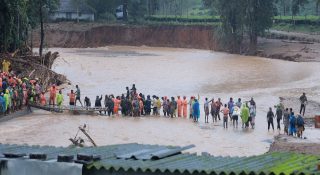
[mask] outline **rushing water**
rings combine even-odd
[[[181,145],[196,144],[195,148],[190,151],[211,153],[215,155],[227,155],[236,156],[261,154],[267,151],[271,141],[278,132],[267,132],[266,113],[268,108],[279,102],[278,96],[300,96],[303,91],[307,92],[309,99],[318,100],[319,92],[318,83],[320,78],[318,71],[320,67],[320,63],[299,63],[227,54],[201,50],[140,47],[113,46],[109,47],[86,49],[62,49],[58,48],[52,49],[60,52],[61,58],[54,63],[54,70],[67,76],[73,85],[63,90],[65,94],[77,84],[81,87],[82,97],[88,96],[93,103],[96,95],[114,94],[119,95],[125,92],[125,87],[135,83],[140,93],[162,96],[200,96],[200,102],[204,102],[204,97],[213,98],[221,97],[225,104],[230,97],[241,98],[245,101],[254,96],[257,106],[256,129],[252,130],[234,129],[230,125],[228,129],[223,129],[221,121],[217,124],[205,124],[203,114],[198,125],[189,120],[177,118],[171,119],[160,117],[134,118],[110,118],[103,116],[89,116],[55,115],[37,110],[33,115],[16,119],[0,124],[0,143],[22,143],[46,145],[67,146],[71,143],[67,140],[76,134],[78,126],[85,123],[89,125],[89,131],[98,145],[102,145],[137,142],[146,144]],[[307,135],[319,140],[317,131],[309,129]]]

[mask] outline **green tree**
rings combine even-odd
[[[26,7],[27,1],[23,0],[17,0],[13,1],[7,0],[1,0],[0,3],[0,52],[14,51],[23,45],[26,40],[26,31],[28,25],[27,20],[27,11]]]
[[[95,19],[103,19],[105,16],[105,14],[114,15],[115,11],[115,10],[122,2],[118,0],[86,0],[86,4],[90,7],[95,11]]]
[[[274,12],[274,5],[273,0],[218,0],[212,1],[206,0],[208,1],[203,1],[206,6],[213,8],[217,8],[219,15],[220,13],[221,26],[217,36],[219,41],[223,48],[228,50],[233,53],[239,53],[248,48],[248,54],[255,54],[256,52],[258,36],[264,33],[272,24],[272,20]],[[249,46],[244,46],[243,41],[244,37],[248,37],[249,41]]]
[[[143,20],[144,20],[144,18],[147,13],[147,1],[145,0],[123,0],[125,1],[124,6],[125,7],[125,3],[127,2],[128,16],[128,20],[135,22],[137,22]],[[126,10],[124,10],[124,14],[126,14]],[[125,16],[124,19],[126,19]]]
[[[301,9],[302,8],[308,3],[310,2],[307,0],[291,0],[291,11],[293,23],[294,23],[294,16],[298,15],[300,13]]]
[[[315,0],[316,2],[316,15],[319,16],[319,12],[320,0]]]
[[[42,33],[41,41],[43,47],[43,40],[44,36],[43,27],[43,22],[47,15],[47,12],[57,6],[59,0],[1,0],[0,3],[0,52],[7,52],[7,51],[11,52],[15,50],[20,48],[21,46],[25,45],[28,38],[28,31],[31,25],[32,29],[37,26],[37,24],[41,23]],[[42,49],[40,53],[42,54]]]
[[[218,9],[218,13],[220,14],[221,24],[222,22],[221,27],[217,36],[220,36],[219,41],[222,45],[222,47],[226,48],[228,50],[232,53],[239,53],[241,50],[241,45],[243,38],[244,26],[244,15],[243,17],[244,8],[243,4],[244,4],[246,0],[217,0],[214,4],[210,4],[211,7],[214,6]]]
[[[249,54],[255,54],[256,50],[257,42],[258,35],[260,35],[264,33],[266,29],[270,28],[272,25],[272,20],[274,13],[273,11],[274,7],[273,0],[246,0],[245,17],[244,24],[245,24],[250,41],[249,46]]]

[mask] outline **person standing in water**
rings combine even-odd
[[[241,108],[242,105],[241,98],[238,98],[238,102],[237,100],[236,105],[238,108]]]
[[[229,115],[231,121],[232,119],[232,111],[234,104],[233,98],[230,98],[229,102],[228,103]]]
[[[151,98],[153,98],[152,102],[153,110],[153,115],[157,115],[157,110],[158,112],[157,107],[157,100],[155,95],[153,95],[153,97]]]
[[[61,108],[64,100],[64,98],[61,90],[59,90],[59,92],[56,98],[57,104],[59,108]]]
[[[174,115],[176,118],[176,115],[177,103],[174,98],[175,97],[171,97],[170,108],[170,115],[172,119]]]
[[[280,125],[280,121],[281,121],[283,116],[283,112],[281,106],[282,105],[277,105],[276,110],[277,125],[277,128],[280,132],[281,128]]]
[[[129,87],[126,87],[126,98],[129,99],[130,97],[130,92]]]
[[[228,128],[228,116],[230,111],[227,105],[228,104],[225,104],[223,109],[221,111],[223,114],[223,126],[224,128]]]
[[[156,100],[157,110],[157,115],[160,115],[161,105],[162,107],[161,101],[159,97],[156,97],[157,101]]]
[[[178,117],[181,117],[182,115],[182,99],[181,101],[180,96],[177,96],[177,102],[176,100],[177,104]]]
[[[136,90],[135,84],[133,84],[131,90],[131,96],[134,97],[135,97],[135,96],[137,92],[137,88]]]
[[[84,100],[84,104],[87,109],[91,107],[91,103],[90,99],[86,96]]]
[[[101,108],[102,104],[101,105],[102,96],[102,94],[99,99],[99,96],[96,96],[95,104],[95,108]],[[102,112],[103,111],[99,111],[100,115]]]
[[[43,91],[40,95],[40,104],[43,106],[47,105],[46,104],[46,100],[44,92]]]
[[[151,113],[151,106],[152,102],[150,96],[151,95],[147,95],[147,98],[145,102],[145,111],[147,116],[149,116]]]
[[[49,91],[50,91],[49,104],[50,105],[56,106],[55,105],[56,95],[57,89],[55,84],[53,84]]]
[[[241,114],[242,124],[242,128],[246,128],[248,127],[248,123],[250,114],[250,112],[247,106],[245,105],[247,104],[243,104],[241,109],[241,113],[240,116]]]
[[[288,108],[286,108],[283,115],[283,119],[284,129],[284,133],[288,135],[290,133],[288,132],[289,126],[289,117],[290,117],[289,113]]]
[[[220,113],[218,112],[220,111],[217,112],[217,105],[215,101],[214,102],[214,98],[212,99],[211,108],[211,112],[213,123],[216,122],[217,122],[217,113]]]
[[[75,96],[76,96],[73,90],[71,90],[71,92],[67,94],[69,97],[69,104],[72,109],[75,105]]]
[[[193,107],[193,114],[194,122],[198,122],[200,117],[200,105],[197,99],[194,99],[194,103],[192,107]]]
[[[217,113],[216,114],[219,120],[221,120],[220,115],[220,110],[222,105],[223,105],[221,101],[221,98],[218,98],[218,101],[216,101],[216,105],[217,107],[216,111]]]
[[[162,97],[162,105],[163,113],[165,117],[170,114],[166,113],[168,112],[168,105],[167,98],[166,97]]]
[[[194,97],[192,96],[190,97],[189,106],[189,111],[190,109],[189,113],[190,111],[189,118],[192,119],[193,119],[193,111]]]
[[[307,101],[308,101],[305,93],[303,93],[303,94],[299,99],[301,104],[300,109],[300,113],[303,117],[305,115],[305,111],[307,103]]]
[[[209,105],[210,101],[209,103],[208,98],[205,98],[204,108],[205,116],[205,123],[209,123],[208,119],[209,115]]]
[[[296,127],[296,118],[293,111],[292,113],[291,111],[291,115],[289,119],[290,126],[289,129],[289,135],[295,136],[297,132]]]
[[[255,127],[255,123],[256,113],[256,108],[252,105],[250,104],[249,110],[250,114],[250,119],[251,117],[250,122],[252,129],[256,128]]]
[[[253,96],[249,102],[250,102],[250,106],[251,104],[256,110],[256,103],[253,98]]]
[[[183,113],[183,117],[186,118],[187,118],[187,111],[188,101],[186,97],[187,96],[184,96],[182,101]]]
[[[233,109],[232,119],[233,125],[234,128],[238,128],[238,119],[240,115],[240,109],[236,104]]]
[[[76,102],[79,101],[82,107],[83,105],[81,101],[80,94],[81,96],[80,87],[79,89],[78,85],[76,85],[76,93],[75,91],[76,95],[76,99],[75,104],[76,107]]]
[[[297,120],[297,126],[298,130],[297,133],[297,137],[302,138],[303,132],[305,130],[304,125],[305,124],[304,120],[301,115],[298,115]]]
[[[274,127],[273,118],[275,117],[271,107],[270,107],[268,112],[267,115],[268,127],[268,131],[270,130],[270,126],[271,124],[273,130],[274,132]]]

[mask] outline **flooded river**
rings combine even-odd
[[[77,84],[81,87],[82,97],[88,96],[93,103],[96,95],[114,94],[119,95],[125,92],[125,87],[135,83],[139,92],[146,94],[162,96],[200,96],[200,101],[202,105],[205,97],[216,99],[220,96],[225,104],[230,97],[241,98],[246,101],[254,97],[257,104],[256,130],[233,129],[231,125],[228,129],[223,129],[222,122],[215,124],[204,124],[203,111],[200,120],[200,124],[196,124],[189,120],[177,118],[171,119],[160,117],[132,118],[111,118],[103,116],[87,116],[55,115],[37,110],[30,116],[19,118],[0,124],[0,143],[21,143],[45,145],[66,146],[70,144],[68,139],[76,134],[78,126],[85,123],[89,125],[89,132],[98,145],[104,145],[135,142],[144,144],[183,145],[195,144],[197,146],[190,152],[208,152],[214,155],[233,156],[256,155],[266,152],[273,138],[278,132],[267,132],[266,113],[268,108],[280,102],[278,96],[291,96],[298,97],[305,91],[310,99],[317,101],[320,94],[318,83],[320,79],[319,73],[320,63],[299,63],[220,53],[202,50],[140,47],[113,46],[109,47],[86,49],[64,49],[56,48],[51,50],[59,51],[61,57],[54,63],[54,70],[67,76],[72,85],[63,90],[65,94]],[[312,129],[307,129],[306,135],[311,138],[318,139],[319,132]]]

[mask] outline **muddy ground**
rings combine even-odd
[[[271,145],[269,152],[291,152],[307,154],[315,154],[320,155],[320,146],[319,142],[320,140],[315,140],[304,138],[303,139],[295,137],[284,135],[278,135],[280,136],[276,136],[274,141]]]
[[[319,62],[320,60],[320,43],[313,42],[299,41],[292,40],[272,39],[261,38],[259,39],[258,50],[258,56],[266,57],[268,58],[279,59],[297,62]]]
[[[303,117],[308,118],[314,119],[315,115],[320,115],[320,103],[315,101],[309,100],[306,107],[305,116]],[[286,108],[291,108],[295,109],[296,113],[299,113],[300,107],[300,102],[299,98],[295,97],[280,97],[280,100],[285,107]]]

